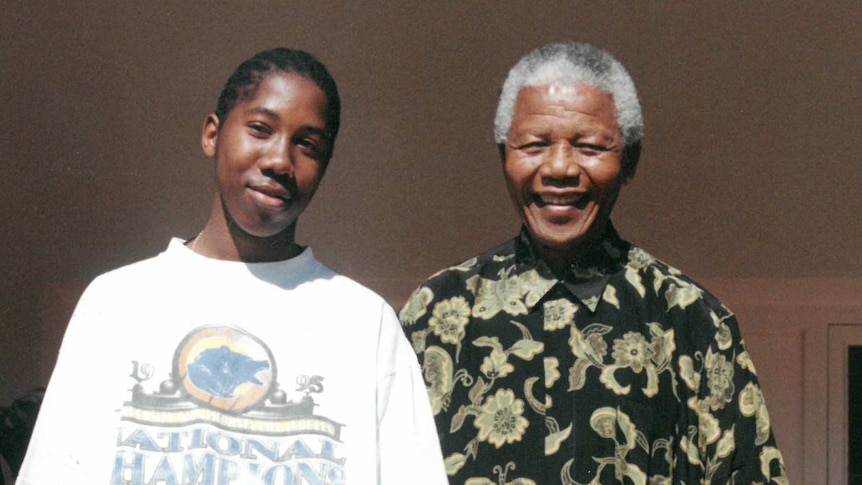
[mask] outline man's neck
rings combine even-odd
[[[538,255],[548,266],[557,278],[562,279],[567,279],[572,273],[574,268],[592,266],[596,264],[601,260],[603,253],[601,246],[602,237],[593,237],[566,248],[554,248],[546,246],[533,238],[533,243]]]

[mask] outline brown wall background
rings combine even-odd
[[[509,67],[528,50],[553,40],[584,40],[608,49],[627,66],[640,90],[647,130],[638,176],[623,192],[614,219],[624,236],[700,279],[769,278],[859,278],[862,274],[860,211],[862,207],[862,169],[857,146],[862,138],[861,4],[855,0],[820,2],[632,2],[540,1],[468,2],[445,0],[436,2],[208,2],[5,2],[0,17],[0,406],[47,380],[61,331],[83,286],[98,273],[160,252],[170,236],[191,237],[202,227],[213,188],[212,169],[199,150],[199,128],[231,70],[242,60],[261,49],[282,45],[307,49],[326,63],[339,83],[344,103],[342,130],[328,175],[300,225],[300,237],[329,265],[369,285],[398,305],[426,275],[513,236],[519,227],[504,188],[491,132],[497,90]],[[94,334],[93,350],[102,344]]]

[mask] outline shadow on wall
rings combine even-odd
[[[44,387],[32,390],[22,397],[16,400],[8,407],[0,407],[0,461],[9,468],[3,468],[4,473],[0,473],[0,485],[15,483],[14,479],[17,475],[25,455],[45,391]]]

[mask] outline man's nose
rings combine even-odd
[[[549,151],[543,167],[543,176],[559,180],[566,179],[576,178],[580,175],[581,169],[576,151],[572,145],[563,143],[553,145]]]

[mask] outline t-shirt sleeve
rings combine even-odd
[[[413,484],[447,484],[441,452],[429,401],[416,356],[401,329],[394,313],[388,306],[384,309],[378,353],[379,372],[378,377],[379,471],[380,485]]]
[[[106,472],[95,477],[90,467],[93,462],[90,458],[100,452],[100,447],[111,444],[112,439],[93,439],[93,434],[105,429],[96,423],[110,418],[97,407],[105,401],[98,395],[104,383],[99,377],[104,366],[105,356],[98,343],[101,339],[96,331],[101,314],[98,293],[91,285],[83,295],[66,330],[55,367],[45,394],[26,455],[16,482],[20,485],[40,485],[60,483],[92,483],[105,482],[109,477]]]

